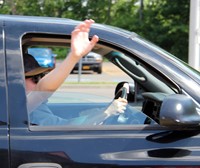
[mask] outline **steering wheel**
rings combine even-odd
[[[124,114],[115,115],[111,116],[107,119],[104,122],[104,124],[108,125],[113,124],[111,125],[116,124],[128,124],[126,123],[129,118],[129,116],[130,115],[126,114],[126,110]],[[114,99],[118,99],[119,97],[123,98],[127,100],[129,91],[129,84],[126,82],[122,82],[118,84],[115,91],[115,95]]]
[[[146,116],[145,116],[139,111],[130,107],[128,104],[127,107],[123,114],[115,115],[111,116],[104,121],[103,124],[106,125],[121,125],[138,124],[144,124],[144,120],[146,119]],[[130,99],[129,94],[131,94],[131,90],[129,89],[133,86],[127,82],[121,82],[116,86],[114,99],[118,99],[120,97],[126,99]]]
[[[127,100],[129,91],[129,84],[124,82],[125,83],[120,83],[116,88],[115,92],[115,96],[114,99],[118,99],[119,97],[123,98]],[[123,86],[120,86],[121,85]]]

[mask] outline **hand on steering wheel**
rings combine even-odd
[[[126,107],[126,111],[125,108],[122,113],[117,112],[117,108],[113,109],[113,114],[116,114],[114,115],[110,115],[103,123],[103,124],[108,125],[120,125],[137,124],[144,124],[144,120],[146,119],[146,116],[138,110],[132,108],[126,104],[124,107]],[[132,89],[130,84],[126,82],[122,82],[117,85],[115,93],[114,101],[118,101],[120,99],[125,100],[127,103],[127,97],[130,101],[131,97],[127,94],[132,94],[130,89]]]
[[[116,94],[115,98],[108,108],[106,109],[105,114],[107,114],[107,117],[109,117],[113,115],[118,116],[121,114],[123,114],[125,112],[127,104],[127,95],[129,92],[129,87],[128,83],[125,83],[121,89],[120,88],[119,93]]]
[[[113,101],[109,106],[104,113],[108,115],[106,116],[109,117],[113,115],[118,115],[123,114],[126,109],[127,104],[127,100],[123,98],[119,97],[118,99],[114,99]]]

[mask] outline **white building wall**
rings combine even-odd
[[[200,0],[190,0],[190,17],[189,34],[189,61],[188,59],[189,65],[198,70],[200,70]]]

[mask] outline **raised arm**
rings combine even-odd
[[[76,28],[72,31],[71,42],[71,50],[70,52],[63,61],[60,65],[61,66],[57,67],[45,76],[40,80],[36,87],[36,90],[41,91],[54,91],[59,88],[62,83],[63,83],[70,73],[77,62],[84,56],[92,50],[92,49],[98,41],[99,39],[97,35],[94,35],[91,40],[90,42],[89,38],[89,34],[90,28],[94,21],[90,19],[91,20],[86,20],[75,27]]]

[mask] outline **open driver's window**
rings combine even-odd
[[[60,87],[55,92],[37,91],[32,90],[27,96],[28,102],[27,106],[29,118],[29,124],[36,126],[79,126],[86,125],[84,126],[99,125],[128,125],[132,124],[143,125],[148,117],[142,113],[142,99],[138,100],[134,102],[134,94],[135,84],[134,80],[119,68],[108,60],[105,56],[114,51],[113,49],[99,45],[93,51],[89,53],[80,60],[70,72],[70,74],[64,81]],[[42,75],[48,75],[48,73],[59,67],[62,62],[66,57],[68,52],[70,52],[70,43],[64,36],[46,37],[43,35],[38,35],[31,34],[24,37],[23,47],[24,57],[27,53],[33,56],[40,66],[49,70]],[[130,87],[129,94],[129,102],[121,114],[114,101],[121,96],[120,89],[123,87],[124,83],[129,83]],[[29,81],[31,77],[32,82],[35,82],[35,75],[29,77]],[[56,80],[56,76],[52,76],[52,83]],[[110,115],[107,115],[108,110]],[[37,80],[41,80],[41,76],[40,78]]]

